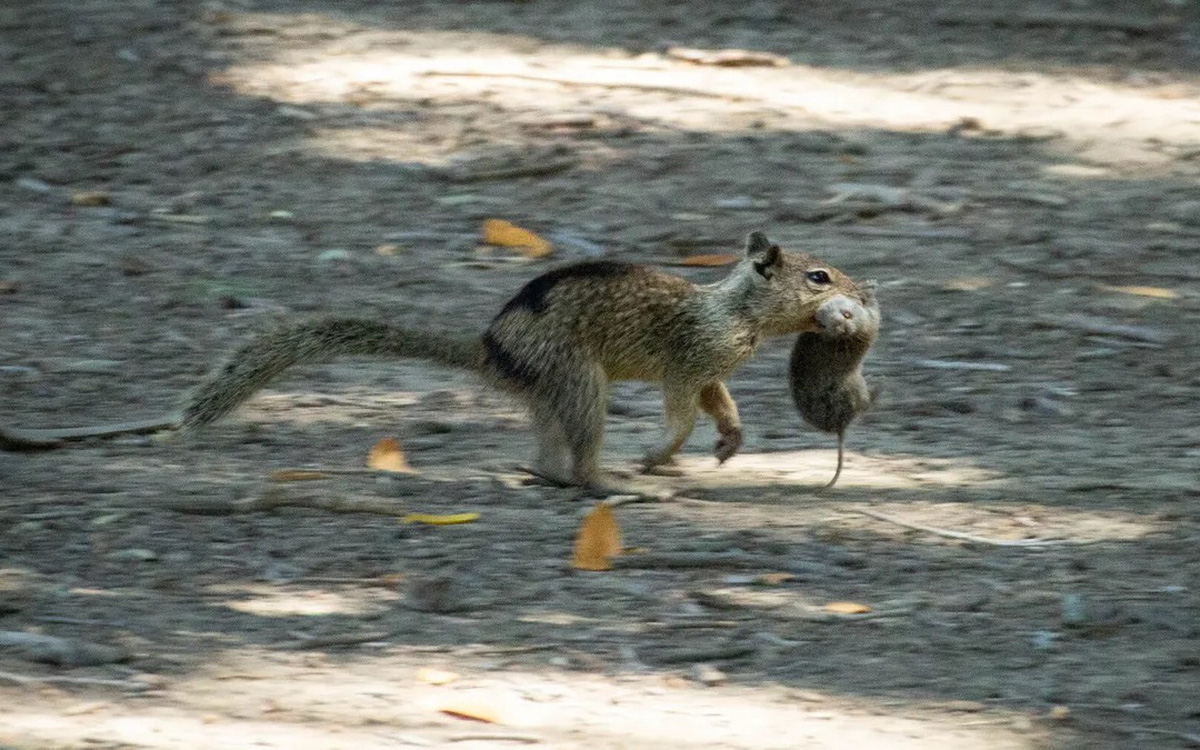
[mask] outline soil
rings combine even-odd
[[[0,453],[0,630],[119,646],[120,662],[0,650],[0,746],[17,748],[342,747],[1163,748],[1200,746],[1200,369],[1194,344],[1200,315],[1200,25],[1195,4],[1105,2],[991,4],[909,2],[473,2],[45,0],[0,9],[0,421],[23,426],[86,424],[167,413],[223,352],[274,319],[328,313],[374,316],[449,330],[479,330],[521,283],[560,262],[601,256],[666,266],[701,283],[720,279],[725,268],[679,265],[687,255],[736,252],[753,228],[879,285],[886,327],[866,366],[882,400],[850,433],[848,467],[835,491],[817,492],[834,468],[833,439],[802,426],[786,390],[787,339],[773,341],[729,383],[748,430],[742,453],[718,469],[708,423],[690,441],[676,475],[635,478],[661,498],[615,509],[630,553],[609,573],[571,570],[572,539],[594,501],[525,481],[530,435],[521,410],[467,376],[415,362],[349,360],[299,367],[227,421],[196,435],[127,437],[39,453]],[[608,469],[630,473],[660,427],[655,390],[625,383],[615,389],[604,455]],[[272,482],[279,468],[360,469],[371,445],[394,435],[419,473],[388,478],[348,471],[314,482]],[[541,260],[479,242],[483,219],[503,218],[550,238],[556,253]],[[787,57],[783,66],[714,66],[681,61],[670,48],[751,49]],[[435,527],[351,509],[365,505],[431,514],[480,513],[473,523]],[[341,504],[239,512],[229,501],[266,498]],[[982,537],[976,541],[905,527],[894,520]],[[863,615],[828,611],[833,602],[862,604]]]

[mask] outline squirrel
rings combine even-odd
[[[789,384],[794,403],[803,419],[818,430],[837,434],[837,464],[834,476],[823,488],[828,490],[836,484],[843,468],[845,431],[854,420],[870,408],[877,398],[877,390],[869,387],[862,373],[862,361],[878,335],[881,320],[874,282],[863,282],[857,296],[837,296],[821,304],[816,313],[819,331],[801,333],[794,343],[789,362]]]
[[[402,326],[368,319],[336,318],[288,324],[255,337],[234,351],[188,398],[181,414],[158,420],[63,430],[0,430],[0,448],[52,447],[63,440],[169,428],[189,430],[221,418],[293,365],[343,355],[375,355],[418,358],[477,372],[488,382],[526,402],[539,444],[532,472],[558,484],[598,488],[599,460],[610,382],[640,380],[662,384],[667,433],[642,461],[646,470],[669,462],[692,432],[699,408],[714,418],[720,438],[713,452],[722,463],[737,452],[743,440],[739,411],[722,381],[753,354],[764,337],[820,330],[817,312],[823,303],[843,297],[856,301],[864,294],[847,275],[810,255],[785,251],[759,231],[748,235],[744,258],[719,282],[702,286],[646,266],[608,261],[589,261],[557,268],[532,279],[510,299],[480,336]]]

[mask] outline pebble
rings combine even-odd
[[[696,681],[704,685],[711,687],[718,686],[724,683],[728,680],[728,676],[719,669],[709,664],[696,664],[691,669],[690,676]]]
[[[116,551],[108,555],[109,559],[117,561],[129,561],[148,562],[158,560],[158,555],[151,550],[140,548],[129,548]]]

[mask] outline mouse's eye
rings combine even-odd
[[[806,277],[809,281],[819,285],[826,285],[832,283],[829,274],[824,270],[819,269],[807,272]]]

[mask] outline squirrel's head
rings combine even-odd
[[[746,245],[747,260],[744,271],[752,289],[748,299],[766,334],[771,335],[819,331],[826,327],[837,304],[850,308],[855,302],[864,307],[873,304],[873,288],[861,288],[846,275],[829,264],[807,254],[785,251],[778,245],[773,243],[760,231],[749,234]],[[845,303],[835,303],[838,298],[845,298]],[[826,312],[820,312],[828,302]]]

